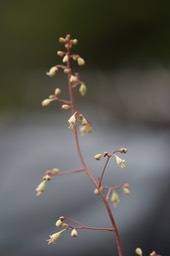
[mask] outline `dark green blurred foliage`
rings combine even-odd
[[[1,60],[0,65],[1,89],[0,104],[1,108],[16,107],[21,107],[25,105],[25,99],[23,95],[27,94],[27,87],[33,88],[32,95],[36,92],[36,86],[37,80],[34,85],[28,83],[29,72],[41,74],[39,83],[50,66],[57,63],[56,51],[61,47],[58,42],[58,37],[70,33],[74,37],[78,38],[80,43],[75,50],[79,53],[86,59],[88,64],[86,68],[117,69],[124,67],[135,66],[143,67],[156,64],[169,65],[170,51],[170,30],[169,1],[137,1],[133,0],[129,1],[124,0],[120,1],[91,1],[65,0],[35,1],[7,0],[0,3],[0,25],[1,31],[0,50]]]

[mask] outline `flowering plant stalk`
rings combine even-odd
[[[109,161],[113,158],[120,168],[125,168],[125,159],[120,158],[119,154],[127,154],[127,149],[123,147],[114,150],[111,153],[107,152],[97,153],[93,158],[98,161],[102,158],[105,158],[105,163],[100,175],[97,179],[93,176],[91,172],[87,166],[82,153],[79,142],[79,134],[84,135],[92,132],[92,123],[75,107],[73,94],[73,90],[78,89],[81,96],[85,96],[87,89],[86,85],[80,78],[79,72],[74,73],[71,66],[71,61],[76,61],[79,66],[83,66],[85,64],[85,60],[77,54],[73,54],[71,51],[72,47],[78,43],[78,39],[71,39],[71,37],[68,33],[65,38],[61,37],[59,38],[59,42],[64,44],[66,50],[56,52],[62,59],[62,63],[52,67],[47,74],[50,77],[55,76],[57,72],[62,71],[66,74],[68,83],[69,99],[63,99],[60,97],[61,89],[56,87],[54,94],[49,96],[48,98],[42,101],[42,106],[48,106],[52,102],[56,102],[60,104],[62,109],[66,111],[70,110],[71,114],[70,118],[68,120],[69,125],[68,128],[72,130],[74,136],[76,149],[82,167],[81,169],[66,171],[61,171],[57,168],[47,170],[43,179],[36,189],[37,193],[37,196],[41,195],[44,191],[46,187],[46,183],[54,176],[64,175],[68,175],[82,172],[85,173],[89,180],[94,185],[94,194],[100,196],[107,212],[111,227],[94,227],[85,225],[76,220],[66,216],[60,216],[56,222],[56,226],[63,229],[53,234],[52,234],[48,240],[48,244],[55,243],[64,231],[70,231],[72,237],[78,237],[78,231],[82,229],[112,232],[115,236],[118,254],[120,256],[124,256],[119,232],[112,211],[112,205],[116,207],[119,202],[118,190],[122,190],[125,195],[129,195],[130,192],[128,183],[117,186],[108,186],[103,183],[103,178],[106,173]],[[142,256],[143,254],[141,249],[137,248],[135,252],[137,255]],[[159,256],[154,250],[149,256]]]

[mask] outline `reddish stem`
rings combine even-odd
[[[99,188],[99,193],[107,211],[109,217],[115,234],[118,252],[119,256],[123,256],[123,253],[120,238],[116,223],[115,222],[111,209],[108,203],[102,190],[100,189]],[[78,155],[81,163],[86,174],[93,185],[98,189],[98,184],[90,172],[85,162],[80,148],[78,136],[77,132],[77,128],[75,125],[73,128],[76,146]],[[69,87],[70,103],[71,101],[70,105],[72,106],[71,112],[74,113],[74,104],[73,97],[72,86],[70,82],[71,73],[70,64],[70,49],[71,48],[67,47],[67,53],[68,57],[67,66],[68,70],[70,70],[68,73],[68,83]],[[68,36],[68,46],[70,41],[69,37]],[[105,169],[103,172],[103,176],[105,171]]]

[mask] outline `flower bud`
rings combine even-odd
[[[125,195],[129,195],[130,193],[130,192],[129,188],[125,187],[123,187],[123,192]]]
[[[87,88],[85,84],[83,83],[82,82],[79,88],[79,91],[82,97],[83,96],[86,94]]]
[[[63,63],[69,62],[68,61],[68,55],[65,55],[63,59]]]
[[[73,39],[72,42],[74,45],[78,43],[78,40],[77,39]]]
[[[44,176],[43,179],[44,180],[48,181],[51,180],[51,176],[47,174],[47,175]]]
[[[49,77],[53,77],[56,73],[58,70],[59,69],[55,66],[53,67],[49,70],[50,71],[46,73]]]
[[[57,51],[57,55],[61,57],[63,57],[65,53],[61,51]]]
[[[37,196],[41,195],[44,191],[46,186],[46,180],[43,180],[38,186],[36,189],[37,193],[36,196]]]
[[[120,148],[118,151],[121,153],[127,153],[129,151],[125,148]]]
[[[97,160],[100,160],[103,155],[101,154],[97,154],[93,157]]]
[[[111,197],[111,201],[112,201],[114,206],[116,207],[120,200],[119,201],[119,197],[116,191],[114,190],[112,193]]]
[[[57,168],[53,168],[52,170],[53,174],[58,174],[59,173],[59,169]]]
[[[55,225],[58,227],[61,227],[63,223],[63,220],[62,222],[59,218],[59,221],[58,219]]]
[[[87,133],[91,133],[93,128],[91,123],[88,122],[87,124],[81,126],[80,129],[81,134],[84,135]]]
[[[77,77],[73,75],[71,75],[70,79],[70,83],[74,84],[75,83],[77,82]]]
[[[66,42],[65,38],[61,37],[59,39],[60,44],[61,43],[65,43]]]
[[[142,250],[140,248],[136,248],[135,252],[138,256],[142,256],[143,254]]]
[[[74,228],[71,232],[71,236],[73,237],[77,237],[78,235],[78,233],[76,229]]]
[[[66,68],[63,70],[66,75],[68,73],[71,72],[71,69],[67,68]]]
[[[71,107],[70,106],[65,104],[63,106],[62,104],[62,109],[67,110]]]
[[[63,228],[68,229],[69,227],[69,225],[65,223],[62,224]]]
[[[61,89],[60,88],[56,88],[55,91],[55,95],[57,96],[61,93]]]
[[[42,101],[41,104],[43,106],[47,106],[54,100],[52,99],[46,99]]]
[[[103,152],[103,156],[105,157],[108,156],[108,152],[104,151],[106,152]]]
[[[83,58],[79,57],[78,56],[77,61],[78,65],[81,66],[85,64],[85,60]]]
[[[97,195],[99,195],[99,191],[96,187],[94,190],[94,194]]]
[[[84,125],[88,124],[87,119],[86,121],[85,117],[83,117],[81,123],[82,121],[82,125]]]

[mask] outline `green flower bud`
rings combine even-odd
[[[79,91],[82,97],[83,96],[86,94],[87,88],[85,84],[83,83],[82,82],[79,88]]]
[[[55,91],[55,95],[57,96],[61,93],[61,89],[60,88],[56,88]]]
[[[65,55],[63,59],[63,63],[69,62],[68,61],[68,55]]]
[[[42,101],[41,104],[43,107],[46,106],[47,106],[54,100],[52,99],[46,99]]]
[[[112,201],[114,206],[116,207],[120,200],[119,201],[119,197],[116,191],[114,189],[111,196],[111,201]]]
[[[53,168],[52,171],[54,174],[58,174],[59,173],[59,169],[57,168]]]
[[[101,154],[97,154],[93,157],[97,160],[100,160],[103,155]]]
[[[78,56],[77,61],[78,65],[81,66],[85,64],[85,60],[83,58],[79,57]]]
[[[62,222],[59,218],[59,220],[57,220],[56,225],[57,227],[61,227],[63,223],[63,220]]]
[[[136,248],[135,252],[138,256],[142,256],[143,254],[142,250],[140,248]]]

